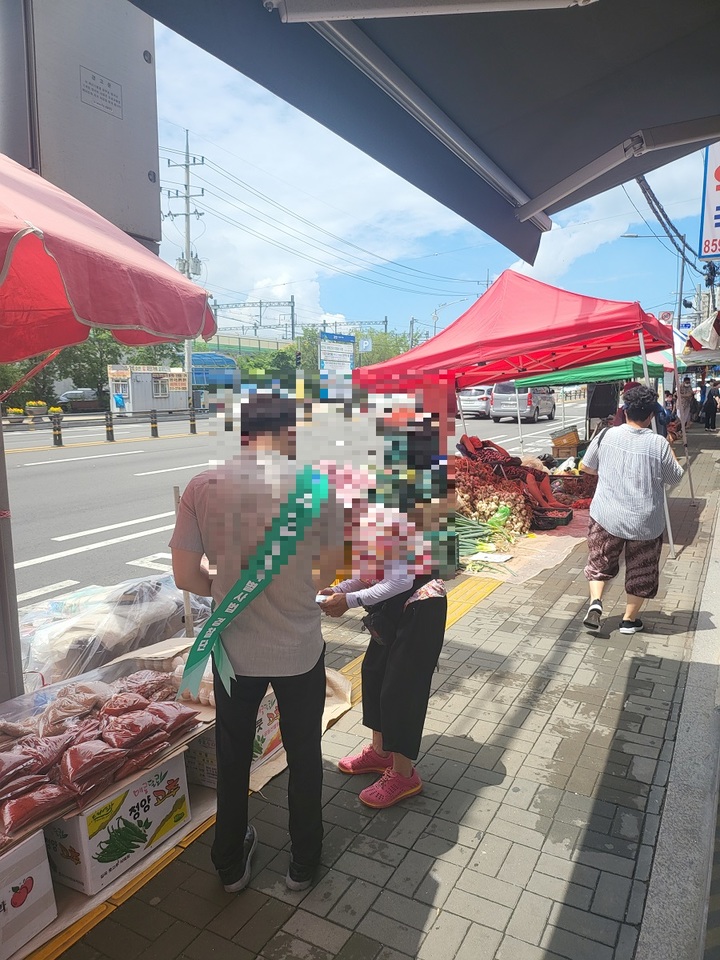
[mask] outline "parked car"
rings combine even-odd
[[[59,405],[64,412],[71,412],[101,410],[101,405],[97,395],[97,391],[91,388],[76,388],[65,392],[60,396],[58,401]]]
[[[491,386],[474,386],[459,391],[459,399],[462,412],[465,416],[485,417],[489,419],[490,413],[490,398]]]
[[[548,387],[539,387],[521,390],[516,398],[514,381],[494,384],[490,399],[490,413],[494,422],[498,423],[503,417],[509,417],[517,421],[518,402],[520,411],[520,419],[529,422],[537,422],[540,416],[545,416],[550,421],[554,420],[556,408],[554,391]]]

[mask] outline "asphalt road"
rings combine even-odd
[[[238,441],[236,433],[216,435],[212,423],[198,422],[198,435],[190,436],[185,421],[160,422],[160,439],[151,438],[149,424],[115,424],[116,443],[106,443],[102,421],[64,431],[64,447],[53,447],[51,433],[46,429],[5,434],[6,457],[11,503],[18,598],[21,607],[92,584],[109,585],[134,577],[169,569],[168,541],[174,518],[173,486],[182,487],[208,464],[228,457]],[[372,422],[366,418],[350,423],[327,409],[313,424],[300,427],[299,448],[306,458],[323,458],[366,463]],[[471,420],[465,421],[469,434],[496,440],[513,453],[521,452],[517,424],[511,421]],[[561,428],[560,416],[553,422],[522,425],[525,453],[550,452],[550,433]],[[566,403],[566,424],[576,422],[584,416],[584,401]],[[463,433],[462,424],[457,421],[457,437]]]

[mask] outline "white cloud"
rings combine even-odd
[[[624,186],[631,201],[621,187],[610,190],[555,216],[553,229],[542,237],[539,253],[533,267],[521,261],[514,263],[512,269],[540,280],[555,283],[563,277],[575,262],[630,232],[664,234],[634,180]],[[659,169],[647,175],[646,179],[672,220],[676,221],[699,214],[702,184],[702,154],[696,153]],[[633,208],[632,203],[639,209],[639,213]]]
[[[184,150],[184,126],[190,130],[190,149],[195,156],[204,155],[209,163],[192,168],[192,192],[205,188],[205,195],[192,201],[204,214],[200,221],[191,220],[193,243],[207,270],[202,280],[219,301],[287,299],[294,293],[300,317],[322,320],[321,280],[342,271],[354,275],[373,267],[376,281],[404,287],[413,286],[402,273],[394,275],[373,257],[320,232],[324,230],[392,261],[425,253],[423,242],[431,235],[442,236],[464,230],[472,240],[480,234],[454,213],[223,63],[159,25],[157,29],[157,73],[161,147]],[[162,255],[171,262],[182,252],[184,220],[166,221]],[[167,167],[162,175],[175,188],[182,182],[182,170]],[[181,200],[170,200],[169,209],[182,212]],[[212,165],[230,172],[237,180],[230,181]],[[290,312],[280,307],[276,316]]]

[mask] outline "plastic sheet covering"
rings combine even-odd
[[[26,687],[48,684],[83,674],[128,653],[170,638],[183,635],[185,631],[183,595],[176,587],[171,575],[151,579],[145,578],[127,581],[113,587],[90,587],[68,594],[63,599],[47,600],[21,610],[20,620],[23,666],[26,677]],[[210,599],[191,595],[191,606],[195,633],[210,615]]]

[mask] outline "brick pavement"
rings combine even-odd
[[[335,761],[366,739],[357,705],[324,736],[326,839],[319,882],[308,892],[289,893],[282,882],[288,862],[286,772],[249,801],[260,839],[251,888],[239,895],[225,895],[214,874],[209,857],[211,830],[65,953],[66,960],[206,960],[214,956],[239,960],[406,960],[632,960],[639,932],[673,751],[707,554],[711,544],[717,507],[715,451],[696,452],[693,471],[698,505],[691,505],[685,480],[670,503],[677,544],[685,545],[676,561],[667,560],[660,594],[643,615],[647,632],[629,637],[617,633],[623,594],[618,583],[606,592],[607,623],[598,635],[588,635],[577,620],[586,598],[583,543],[562,566],[520,586],[504,584],[449,630],[433,690],[419,766],[425,781],[424,793],[390,810],[373,812],[359,803],[357,793],[369,778],[347,778],[336,770]],[[352,617],[328,630],[330,665],[338,666],[356,656],[366,642]]]

